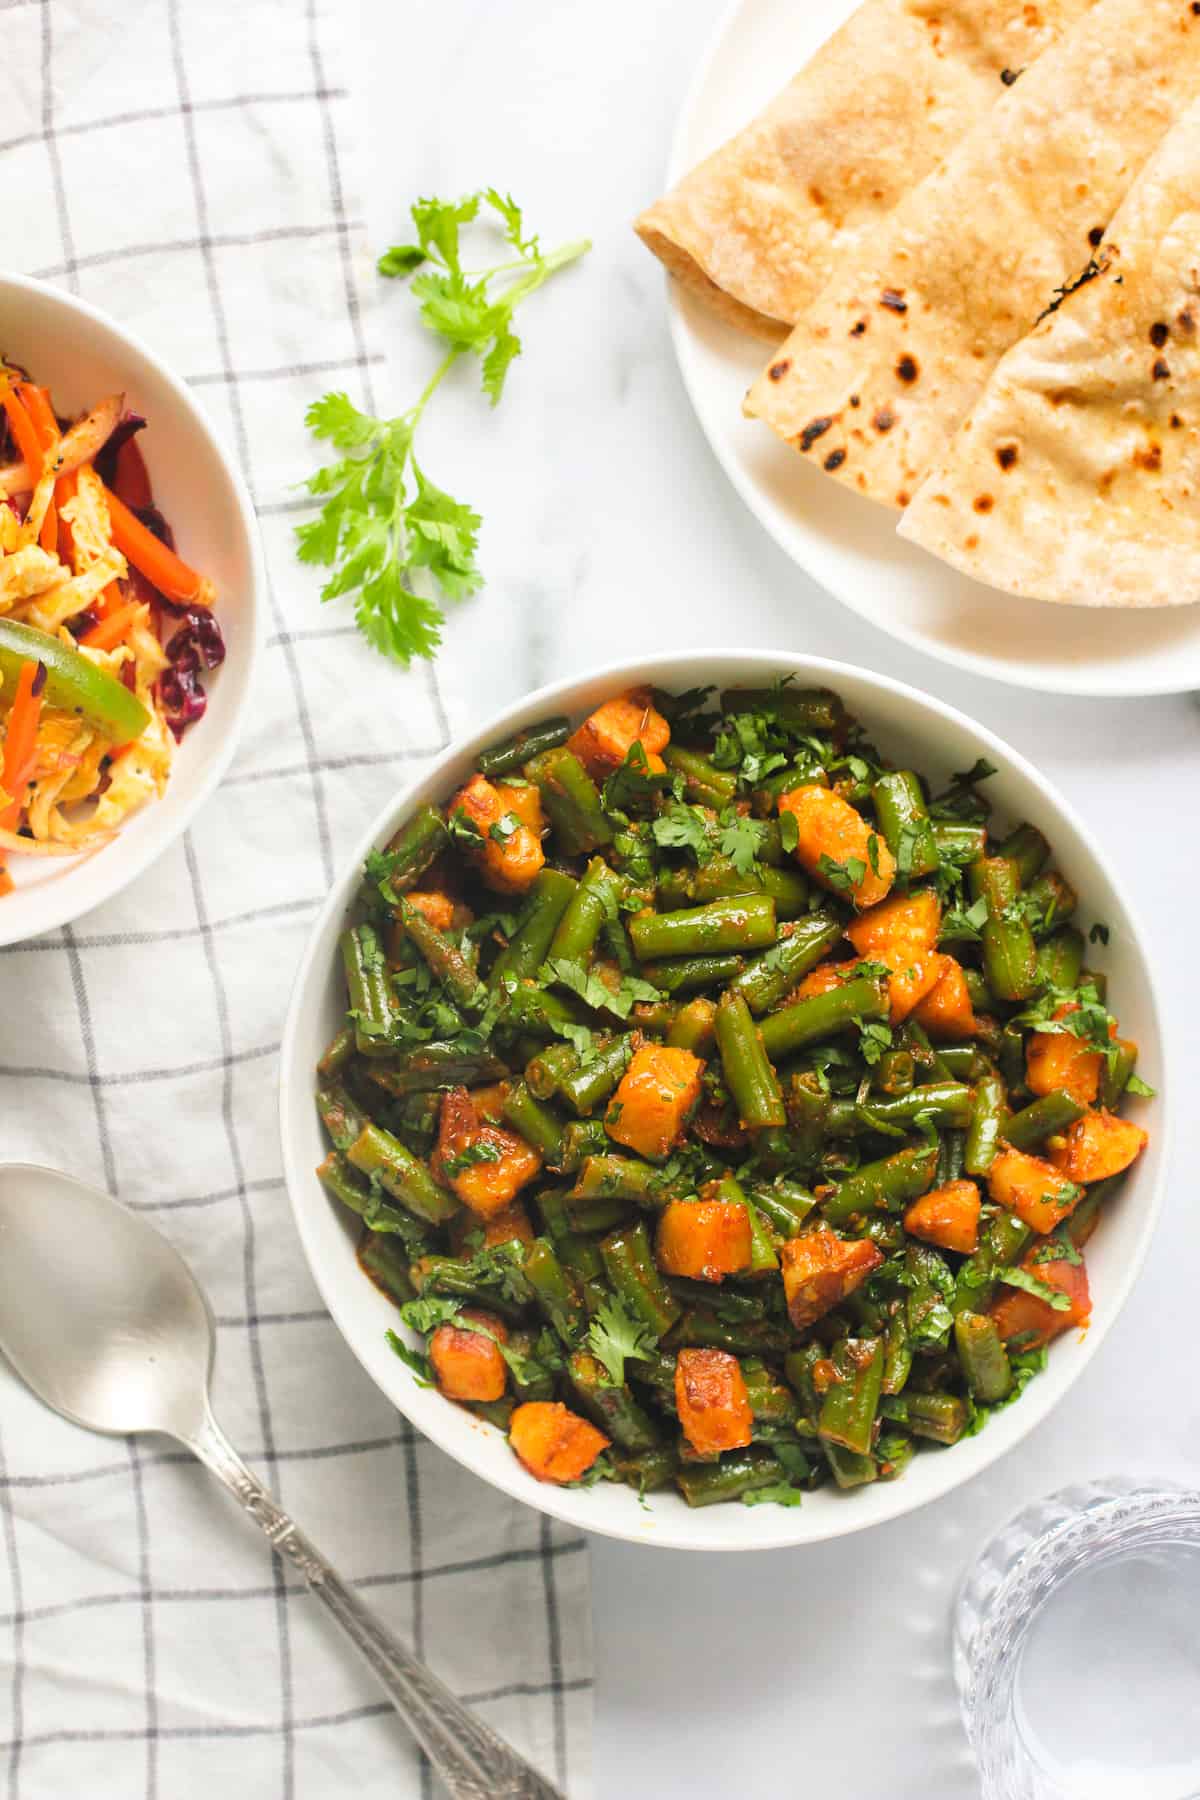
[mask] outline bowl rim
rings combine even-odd
[[[668,687],[673,669],[707,663],[759,680],[789,672],[836,687],[839,679],[864,682],[917,708],[933,719],[963,729],[1033,785],[1103,870],[1128,922],[1130,939],[1146,977],[1146,996],[1164,1069],[1172,1064],[1167,1010],[1140,913],[1073,806],[1035,766],[997,734],[939,698],[885,674],[851,663],[786,651],[703,648],[612,662],[542,686],[489,715],[474,732],[457,736],[379,811],[333,885],[312,925],[293,982],[279,1053],[278,1121],[285,1182],[292,1214],[312,1277],[338,1331],[369,1377],[410,1423],[477,1478],[575,1529],[653,1549],[736,1552],[803,1547],[889,1524],[931,1503],[983,1473],[1045,1421],[1079,1380],[1123,1310],[1141,1272],[1161,1216],[1173,1136],[1173,1105],[1169,1085],[1158,1092],[1155,1131],[1161,1152],[1146,1196],[1140,1199],[1140,1225],[1134,1245],[1103,1316],[1089,1326],[1062,1384],[1024,1395],[1027,1405],[1008,1413],[1010,1435],[985,1439],[973,1467],[955,1467],[951,1458],[914,1493],[904,1480],[887,1488],[894,1501],[881,1517],[864,1517],[851,1505],[825,1523],[802,1525],[804,1509],[781,1509],[778,1525],[761,1517],[761,1508],[746,1512],[754,1522],[744,1543],[715,1542],[700,1511],[686,1513],[687,1530],[656,1522],[653,1536],[640,1535],[615,1522],[586,1516],[587,1492],[531,1481],[514,1455],[511,1471],[482,1471],[456,1430],[458,1410],[446,1404],[446,1425],[414,1419],[407,1407],[413,1376],[397,1359],[394,1379],[385,1381],[372,1361],[359,1316],[318,1253],[315,1207],[330,1205],[312,1170],[300,1165],[287,1126],[300,1084],[311,1083],[312,1071],[295,1069],[297,1039],[314,985],[325,977],[316,957],[330,921],[347,909],[366,852],[390,835],[420,789],[454,763],[547,713],[571,711],[573,694],[602,683],[620,687],[646,681]]]
[[[0,903],[0,948],[26,942],[75,922],[132,885],[188,828],[223,779],[235,754],[259,669],[265,634],[265,560],[257,517],[242,471],[186,383],[143,338],[100,308],[54,284],[31,276],[5,272],[0,273],[0,291],[24,295],[32,305],[48,303],[79,315],[111,334],[136,357],[142,359],[170,390],[194,430],[206,441],[228,480],[247,549],[250,573],[247,593],[237,596],[243,624],[243,645],[235,666],[237,679],[231,727],[214,744],[196,778],[195,791],[169,823],[158,830],[147,829],[144,842],[107,873],[103,848],[78,862],[58,886],[39,890],[45,911],[32,928],[14,931],[5,924],[5,908]]]

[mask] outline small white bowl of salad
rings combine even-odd
[[[21,941],[71,922],[125,888],[182,832],[229,765],[254,672],[263,579],[257,529],[248,492],[232,460],[186,387],[144,344],[85,302],[26,277],[0,277],[0,945]]]

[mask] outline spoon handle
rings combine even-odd
[[[560,1793],[501,1738],[467,1709],[436,1676],[401,1644],[330,1565],[233,1449],[210,1415],[188,1445],[211,1472],[217,1476],[259,1526],[276,1551],[292,1563],[362,1655],[455,1800],[564,1800]]]

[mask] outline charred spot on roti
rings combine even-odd
[[[1183,421],[1178,413],[1172,413],[1170,417],[1170,425],[1172,429],[1182,429]]]
[[[1006,87],[1010,87],[1014,85],[1023,71],[1006,68],[1001,71],[1000,76],[1001,81]]]
[[[912,496],[905,490],[900,490],[896,496],[896,504],[902,510],[908,507]]]
[[[798,441],[802,451],[806,452],[810,450],[815,442],[832,427],[833,420],[832,416],[820,416],[812,420],[808,424],[799,435]]]
[[[1180,329],[1190,334],[1196,331],[1196,322],[1193,313],[1186,307],[1177,314],[1176,321]]]
[[[1156,348],[1162,349],[1166,344],[1170,335],[1168,326],[1165,322],[1159,321],[1153,324],[1149,333],[1150,342]]]
[[[1095,226],[1088,231],[1088,242],[1091,247],[1096,248],[1101,244],[1104,234],[1104,226]]]
[[[881,295],[880,304],[886,308],[900,314],[905,314],[908,310],[908,304],[904,297],[904,291],[888,287],[884,289]]]
[[[885,405],[880,407],[873,416],[872,423],[877,432],[883,434],[890,430],[894,425],[896,421],[895,415],[890,408]]]
[[[904,354],[896,365],[896,373],[901,381],[910,384],[917,380],[919,371],[916,359],[911,354]]]
[[[951,504],[949,496],[943,493],[940,493],[933,496],[933,503],[949,508]]]
[[[809,187],[809,197],[815,207],[822,208],[825,204],[825,197],[819,188],[814,185]]]
[[[868,328],[869,321],[865,318],[860,318],[851,329],[850,336],[857,337],[864,335]]]
[[[1157,358],[1154,363],[1152,369],[1152,379],[1156,381],[1169,379],[1171,372],[1168,363],[1162,358]]]
[[[828,472],[835,472],[846,460],[846,451],[842,449],[834,449],[824,460],[823,467]]]
[[[998,447],[995,454],[997,463],[1002,470],[1006,472],[1010,471],[1017,462],[1019,453],[1016,444],[1006,444]]]
[[[1159,472],[1162,467],[1162,447],[1156,443],[1151,443],[1134,451],[1132,460],[1135,467],[1151,473]]]
[[[768,372],[769,378],[773,381],[779,381],[787,374],[791,367],[791,359],[781,359],[770,366]]]
[[[861,397],[856,393],[850,395],[849,402],[850,406],[856,409],[861,406]]]
[[[976,513],[987,514],[993,509],[995,503],[992,495],[986,493],[976,496],[973,502],[973,508]]]
[[[971,533],[965,540],[965,548],[969,550],[973,550],[977,548],[979,544],[979,538],[977,534]]]

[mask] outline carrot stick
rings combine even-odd
[[[77,491],[77,475],[72,471],[58,478],[55,485],[54,497],[58,520],[58,553],[61,560],[72,568],[73,573],[79,574],[74,562],[74,540],[71,526],[63,517],[63,507],[73,499]]]
[[[19,385],[18,396],[32,423],[41,451],[43,469],[49,452],[58,442],[60,434],[48,390],[29,384]],[[47,508],[39,536],[39,543],[45,551],[57,553],[59,535],[56,482],[55,496]]]
[[[146,465],[136,436],[130,436],[121,446],[117,453],[113,486],[118,496],[127,506],[136,510],[153,505],[153,493]]]
[[[116,495],[106,488],[105,492],[109,509],[114,543],[127,559],[167,598],[175,602],[207,605],[202,596],[205,585],[201,576],[156,537]]]
[[[2,782],[6,792],[14,796],[0,814],[0,829],[13,830],[17,826],[24,803],[25,791],[32,762],[42,707],[41,689],[44,683],[38,679],[42,665],[28,659],[21,667],[5,733]]]
[[[19,391],[9,384],[0,396],[20,458],[25,464],[35,484],[42,471],[44,458],[40,438],[22,402]]]
[[[80,645],[106,651],[115,648],[125,637],[129,628],[141,611],[142,603],[135,600],[121,605],[111,612],[106,609],[101,620],[79,639]],[[105,599],[110,590],[105,589]]]

